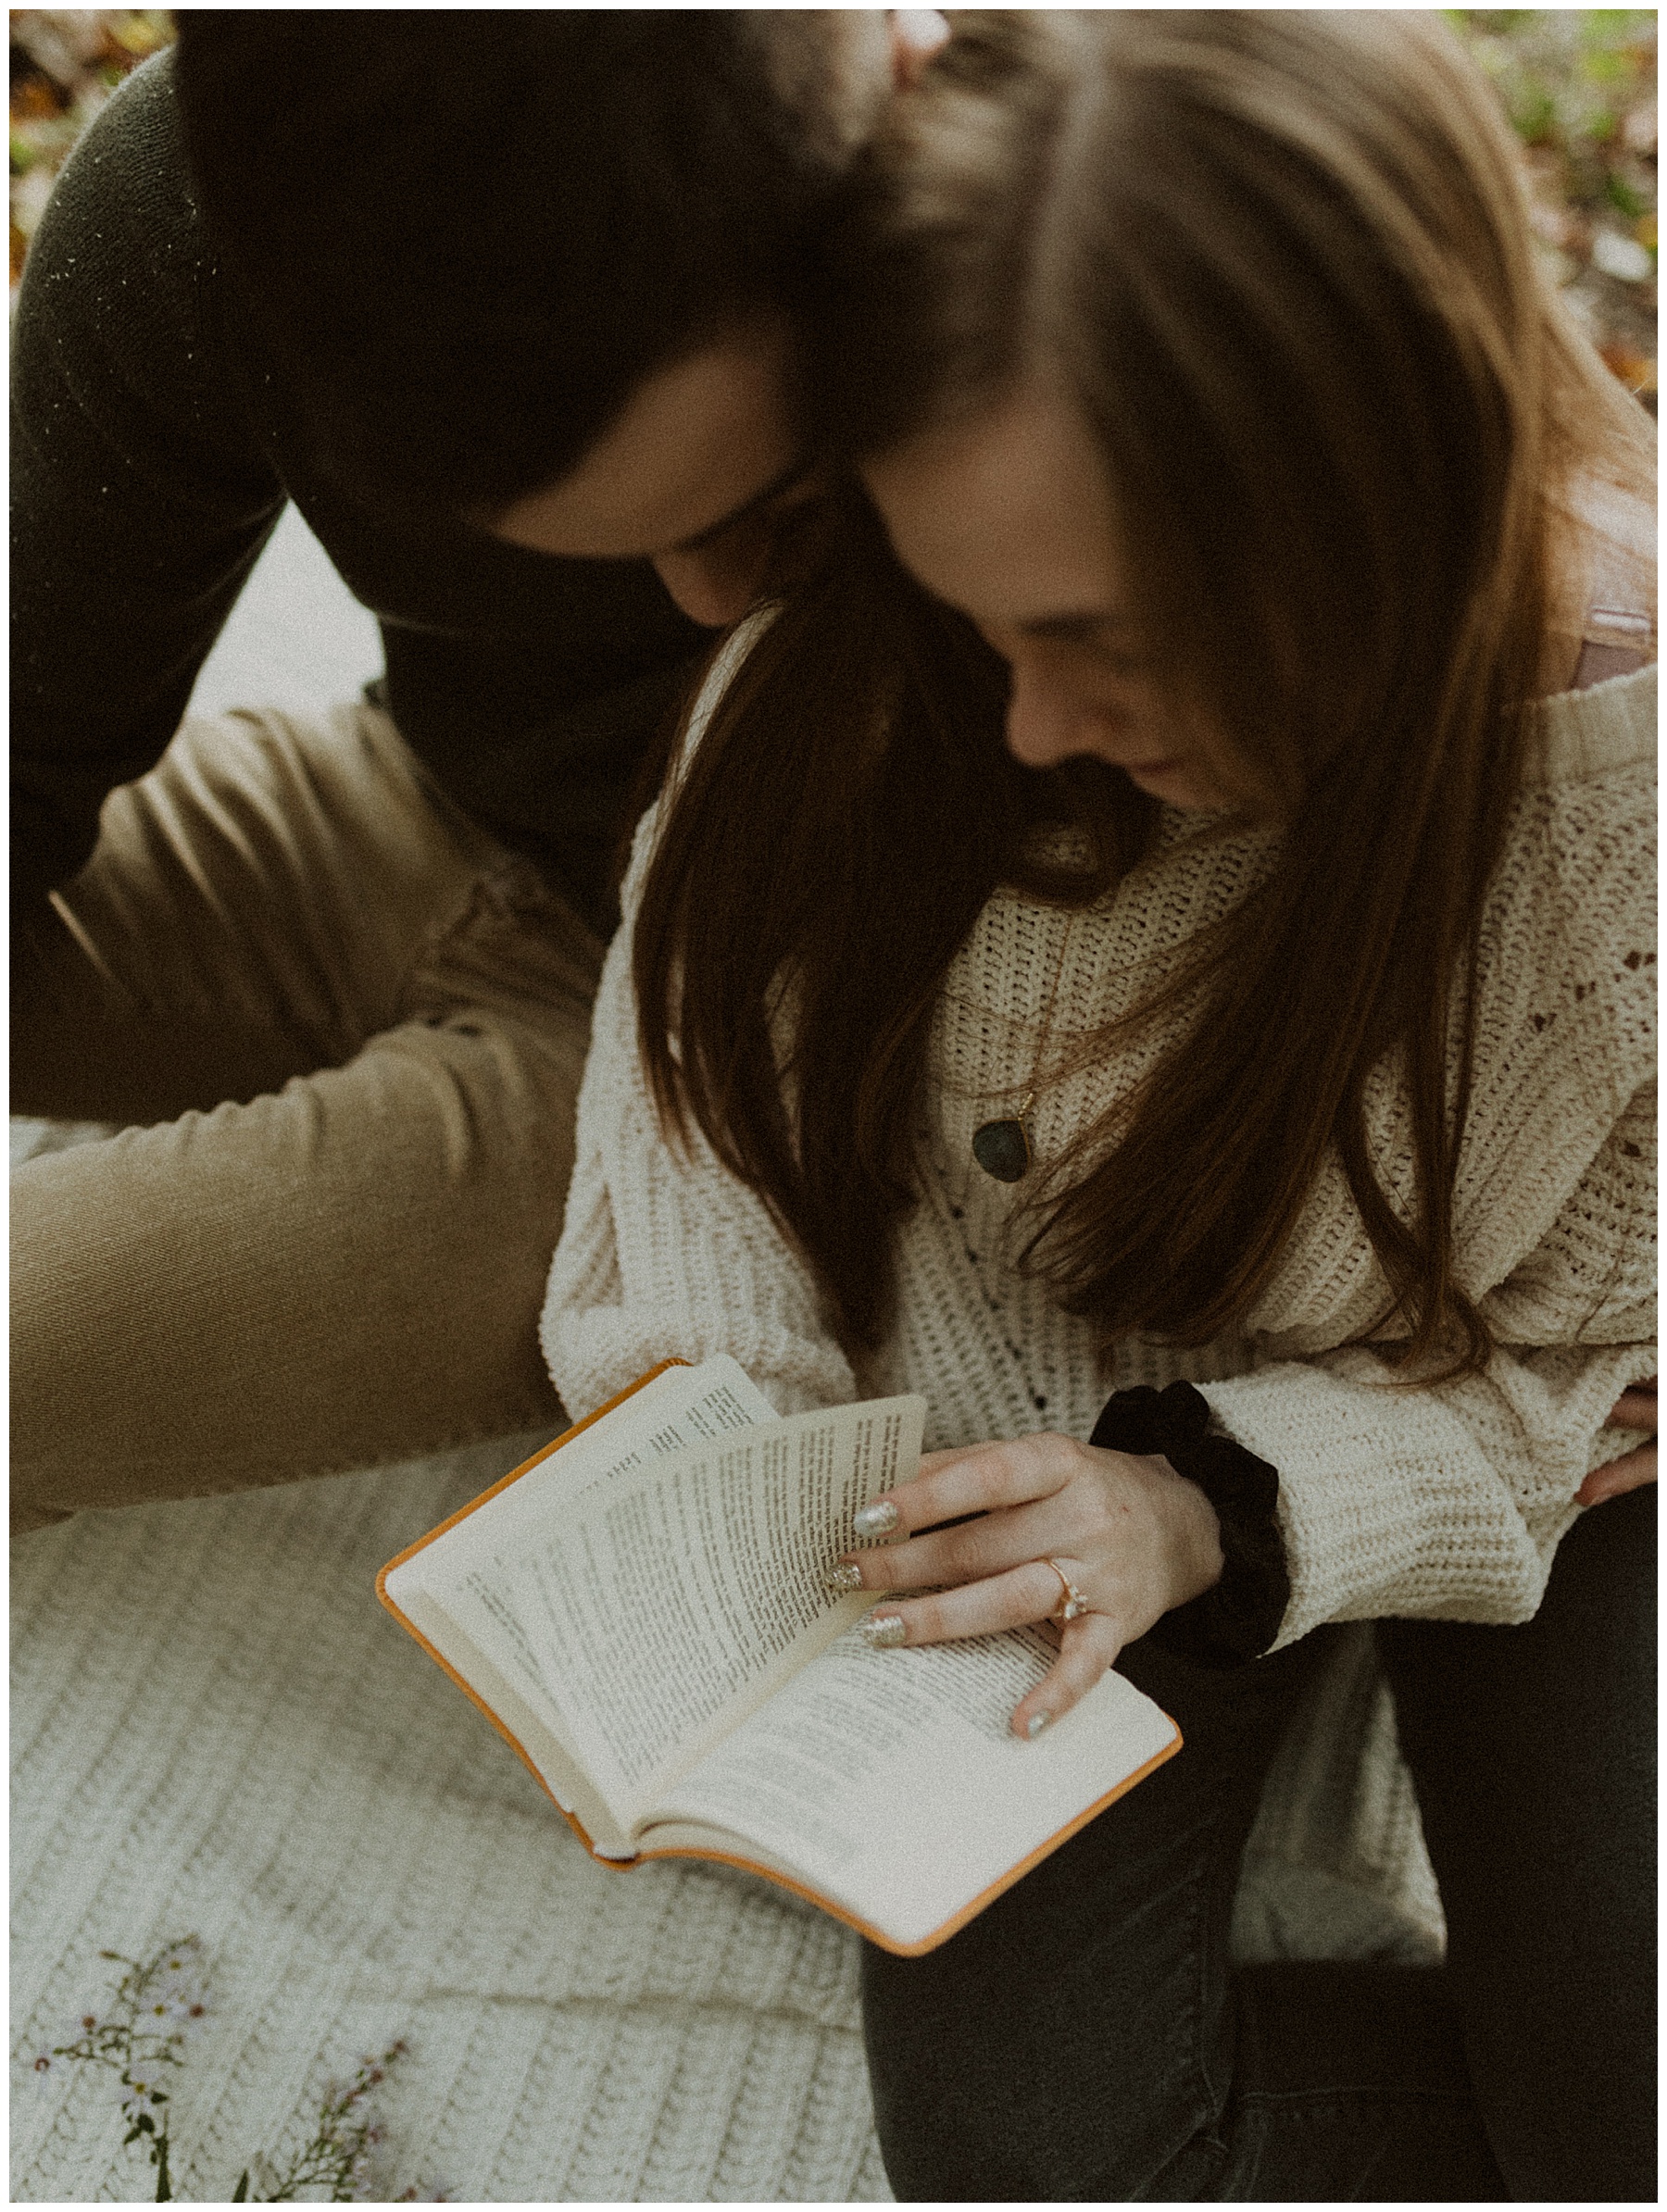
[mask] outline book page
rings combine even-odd
[[[834,1408],[737,1431],[717,1443],[630,1470],[572,1500],[556,1528],[527,1541],[511,1603],[577,1754],[621,1827],[629,1829],[651,1811],[658,1793],[792,1671],[867,1610],[866,1596],[834,1597],[821,1582],[824,1567],[849,1543],[851,1516],[859,1505],[914,1473],[923,1420],[924,1402],[912,1396]]]
[[[596,1856],[629,1859],[637,1856],[634,1843],[615,1828],[606,1806],[590,1787],[570,1749],[473,1643],[462,1633],[443,1606],[420,1589],[406,1593],[407,1618],[445,1664],[457,1670],[491,1716],[500,1722],[558,1805],[579,1820]]]
[[[548,1532],[571,1498],[656,1459],[759,1421],[775,1421],[774,1410],[733,1357],[720,1356],[696,1366],[670,1368],[603,1418],[565,1443],[558,1439],[546,1456],[387,1580],[388,1593],[400,1604],[402,1590],[423,1590],[439,1602],[465,1634],[526,1700],[544,1729],[566,1736],[550,1684],[522,1624],[526,1599],[520,1590],[527,1542]]]
[[[776,1411],[734,1359],[722,1354],[699,1364],[670,1367],[589,1427],[558,1439],[522,1475],[465,1519],[443,1540],[449,1559],[493,1558],[515,1543],[520,1527],[546,1516],[558,1502],[671,1452],[697,1445],[748,1424],[777,1419]]]
[[[1177,1740],[1173,1723],[1115,1671],[1036,1741],[1020,1741],[1008,1728],[1012,1707],[1045,1676],[1057,1654],[1034,1630],[932,1646],[871,1651],[854,1631],[841,1636],[660,1797],[662,1818],[724,1828],[800,1869],[808,1884],[905,1944],[919,1943]]]

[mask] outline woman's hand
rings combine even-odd
[[[1597,1469],[1586,1479],[1576,1494],[1575,1502],[1587,1507],[1657,1481],[1656,1409],[1656,1379],[1626,1389],[1608,1418],[1606,1425],[1649,1433],[1649,1442]]]
[[[871,1615],[872,1642],[921,1644],[994,1632],[1057,1618],[1065,1593],[1060,1574],[1046,1562],[1054,1557],[1089,1609],[1059,1626],[1059,1661],[1011,1716],[1013,1733],[1030,1737],[1071,1707],[1162,1614],[1211,1588],[1223,1569],[1216,1514],[1202,1491],[1175,1473],[1164,1457],[1130,1456],[1047,1433],[922,1456],[919,1477],[874,1500],[859,1518],[857,1533],[887,1538],[882,1547],[846,1554],[834,1579],[838,1586],[872,1592],[932,1590]],[[977,1515],[950,1529],[940,1524]]]

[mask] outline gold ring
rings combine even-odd
[[[1058,1576],[1062,1587],[1061,1599],[1047,1618],[1064,1623],[1079,1617],[1092,1610],[1084,1596],[1067,1574],[1059,1560],[1050,1556],[1037,1563],[1047,1565]]]

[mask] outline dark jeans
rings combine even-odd
[[[1239,1862],[1268,1764],[1300,1691],[1324,1653],[1324,1634],[1235,1671],[1210,1673],[1142,1641],[1124,1655],[1123,1669],[1181,1724],[1184,1748],[937,1951],[912,1961],[864,1947],[865,2028],[880,2138],[896,2195],[912,2201],[1654,2201],[1654,1490],[1646,1490],[1588,1511],[1567,1536],[1536,1618],[1517,1628],[1385,1620],[1376,1629],[1449,1926],[1448,1963],[1439,1970],[1339,1963],[1231,1968],[1227,1937]]]

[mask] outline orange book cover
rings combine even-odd
[[[733,1864],[802,1896],[876,1944],[898,1956],[916,1956],[934,1949],[975,1918],[988,1905],[1182,1747],[1178,1728],[1171,1743],[1040,1844],[927,1936],[912,1943],[903,1943],[846,1906],[773,1865],[733,1852],[685,1845],[644,1849],[629,1860],[600,1854],[579,1819],[557,1799],[531,1755],[508,1727],[390,1596],[385,1584],[388,1575],[621,1405],[668,1368],[690,1364],[677,1357],[660,1362],[387,1562],[377,1576],[376,1592],[383,1606],[483,1714],[521,1760],[594,1859],[620,1872],[651,1858],[695,1857]]]

